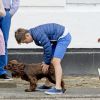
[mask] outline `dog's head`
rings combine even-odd
[[[9,62],[7,66],[5,66],[6,71],[7,70],[11,70],[10,71],[16,70],[18,62],[17,60],[12,60],[10,61]]]
[[[19,76],[17,77],[21,76],[21,75],[24,71],[24,64],[22,63],[20,63],[16,60],[13,60],[9,61],[9,62],[7,66],[5,66],[5,69],[11,71],[12,75],[12,76],[16,77]]]

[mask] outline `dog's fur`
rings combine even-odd
[[[25,80],[30,82],[30,88],[29,89],[25,89],[26,93],[27,92],[35,91],[37,85],[37,81],[40,79],[45,77],[48,78],[49,81],[55,84],[55,73],[53,65],[51,64],[47,73],[44,74],[42,71],[42,68],[41,63],[35,64],[31,63],[33,64],[27,64],[21,63],[16,60],[13,60],[9,61],[9,62],[7,66],[5,66],[5,70],[6,69],[11,71],[13,76],[16,77],[14,76],[21,77],[21,79]],[[62,79],[61,84],[61,86],[63,90],[65,90],[64,86],[64,82]]]

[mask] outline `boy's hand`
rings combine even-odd
[[[48,71],[49,65],[48,65],[43,62],[41,66],[42,66],[42,70],[45,75]]]
[[[98,38],[98,42],[100,42],[100,38]]]

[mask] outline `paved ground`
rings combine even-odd
[[[23,81],[20,79],[15,79],[12,81],[4,81],[0,80],[0,86],[1,86],[2,83],[2,87],[0,87],[0,95],[0,100],[100,100],[100,81],[98,77],[94,76],[66,76],[65,78],[64,76],[64,80],[66,85],[67,90],[65,94],[61,95],[45,95],[44,92],[41,92],[37,91],[28,93],[24,92],[24,89],[28,87],[29,85],[29,83],[25,81]],[[44,79],[42,79],[38,84],[44,84],[42,83],[46,80]],[[9,83],[9,85],[6,84]]]
[[[31,100],[31,99],[34,100],[54,100],[52,99],[59,100],[66,100],[64,99],[70,100],[70,99],[72,100],[79,99],[79,100],[84,98],[88,100],[89,99],[91,100],[95,98],[96,99],[100,100],[100,89],[95,89],[91,88],[93,89],[87,88],[84,89],[80,88],[72,88],[67,90],[65,94],[61,95],[46,95],[42,92],[37,92],[39,91],[28,93],[24,92],[23,89],[24,88],[18,88],[4,89],[2,89],[4,88],[0,89],[0,100],[4,99],[8,99],[6,100],[10,99],[14,100],[15,99],[21,99],[28,100],[26,99]]]
[[[63,78],[65,82],[65,86],[67,89],[74,88],[100,88],[100,81],[98,76],[90,75],[92,76],[78,76],[72,75],[74,76],[64,76]],[[24,85],[22,86],[25,87],[29,85],[29,83],[25,81],[20,80],[22,79],[17,79],[17,78],[12,81],[17,84],[17,87]],[[46,79],[43,79],[38,82],[39,84],[43,84],[45,80]]]

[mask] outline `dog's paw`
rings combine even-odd
[[[25,89],[25,92],[32,92],[32,90],[30,89]]]

